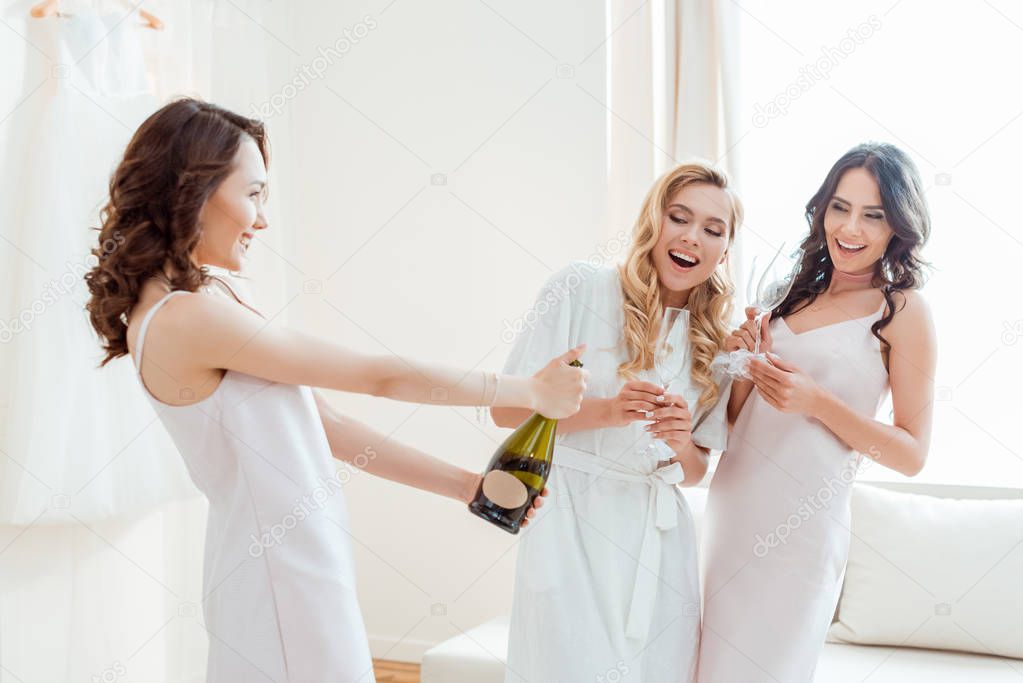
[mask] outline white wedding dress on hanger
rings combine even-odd
[[[127,355],[94,372],[102,353],[85,320],[84,267],[109,177],[131,135],[144,118],[174,97],[192,95],[245,113],[293,75],[294,62],[281,46],[291,8],[261,0],[148,0],[144,7],[165,21],[164,31],[143,30],[132,0],[61,1],[61,17],[29,18],[27,0],[0,0],[0,62],[5,68],[0,84],[0,613],[0,682],[144,681],[148,683],[204,683],[209,636],[203,618],[203,546],[207,506],[190,481],[181,458],[156,419]],[[264,243],[276,247],[251,255],[261,308],[275,312],[290,299],[286,284],[294,268],[279,257],[286,231],[271,231]],[[276,150],[271,174],[292,168],[290,115],[286,112],[268,122]],[[269,218],[273,225],[295,190],[278,182]],[[7,338],[4,333],[25,309],[31,328]],[[74,272],[72,292],[53,297],[64,271]],[[90,418],[102,421],[107,431],[85,437]],[[127,398],[115,403],[110,386]]]
[[[159,70],[147,53],[163,46],[175,27],[164,10],[151,8],[169,24],[165,33],[146,30],[129,2],[109,0],[88,2],[62,1],[59,16],[30,19],[26,2],[4,2],[0,10],[7,27],[0,40],[4,77],[0,82],[0,587],[0,682],[117,680],[156,683],[202,683],[208,639],[201,623],[202,535],[207,511],[175,448],[138,385],[130,357],[119,358],[101,370],[96,368],[102,352],[83,309],[88,293],[84,281],[111,172],[137,126],[164,101]]]
[[[141,20],[122,2],[61,2],[61,15],[26,22],[27,56],[20,102],[3,126],[5,168],[0,186],[3,240],[0,244],[0,269],[4,278],[0,303],[0,449],[0,524],[65,524],[70,516],[87,523],[152,509],[165,502],[197,496],[172,443],[136,383],[130,358],[118,358],[100,370],[101,348],[84,309],[89,294],[83,276],[96,261],[89,251],[96,245],[99,210],[106,201],[109,178],[135,128],[158,107],[143,51]]]

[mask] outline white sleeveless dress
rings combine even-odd
[[[211,396],[187,406],[171,406],[146,393],[179,450],[193,481],[209,501],[203,573],[205,626],[209,634],[207,683],[237,683],[244,681],[362,683],[375,681],[367,638],[358,604],[342,484],[310,388],[279,383],[228,370]],[[142,319],[136,344],[136,366],[141,369],[147,330],[154,315],[171,297],[188,292],[172,291],[155,304]]]
[[[704,530],[704,616],[698,683],[809,683],[812,679],[835,609],[850,544],[850,492],[862,457],[819,422],[803,415],[783,413],[770,406],[754,388],[739,415],[709,488]],[[774,353],[799,367],[859,413],[873,418],[890,385],[878,342],[869,329],[885,308],[869,316],[841,322],[795,334],[783,319],[771,321]]]

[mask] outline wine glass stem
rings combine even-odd
[[[755,318],[755,328],[754,351],[754,355],[758,355],[760,350],[761,332],[762,324],[764,313],[759,311]]]

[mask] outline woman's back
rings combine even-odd
[[[339,476],[310,387],[278,383],[232,370],[223,371],[213,390],[196,395],[188,405],[169,405],[145,389],[160,418],[181,453],[194,483],[210,501],[204,564],[204,611],[210,638],[208,677],[209,682],[264,679],[287,681],[335,680],[340,681],[372,680],[371,659],[355,591],[354,570],[349,546],[351,534]],[[172,290],[150,305],[144,299],[132,349],[141,381],[162,369],[157,361],[146,361],[153,333],[172,335],[170,326],[152,327],[166,304],[178,297],[209,296]],[[161,341],[162,348],[173,348],[173,338]],[[349,634],[345,640],[334,637],[339,633]]]
[[[143,321],[156,305],[160,305],[162,313],[150,321],[147,344],[148,357],[142,371],[146,378],[144,385],[146,392],[165,405],[182,406],[199,402],[215,392],[226,370],[196,366],[196,355],[189,350],[185,316],[189,315],[194,306],[202,306],[213,300],[235,301],[256,315],[263,316],[238,297],[234,287],[214,275],[208,285],[198,290],[187,306],[176,305],[184,302],[171,300],[165,304],[160,303],[168,292],[168,287],[164,281],[151,279],[143,286],[138,302],[131,311],[126,333],[128,349],[133,359],[138,357],[136,349]]]

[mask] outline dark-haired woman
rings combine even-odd
[[[922,285],[920,250],[929,235],[929,216],[917,170],[906,154],[888,144],[863,144],[852,149],[837,162],[805,209],[811,231],[801,245],[806,253],[791,293],[762,327],[762,349],[770,352],[768,361],[751,362],[752,380],[735,382],[728,410],[734,428],[710,487],[706,517],[704,619],[699,668],[699,683],[809,683],[834,613],[850,539],[850,492],[862,455],[909,476],[918,473],[925,461],[930,441],[936,342],[929,309],[917,289]],[[726,341],[727,350],[753,349],[755,329],[750,308],[747,322]],[[889,389],[894,403],[893,425],[873,419]]]
[[[583,351],[581,346],[555,359],[530,379],[458,370],[389,357],[366,356],[273,324],[220,280],[230,298],[215,293],[206,265],[239,271],[251,242],[268,227],[263,212],[266,183],[267,145],[262,124],[206,103],[187,99],[170,103],[147,119],[135,134],[113,176],[98,241],[117,239],[117,249],[93,251],[100,261],[88,275],[90,319],[106,346],[105,362],[131,352],[144,388],[184,459],[194,482],[209,500],[204,568],[204,626],[210,635],[207,680],[211,683],[251,681],[373,681],[372,662],[356,595],[350,547],[350,529],[334,457],[388,479],[467,502],[478,484],[478,476],[398,443],[334,411],[309,387],[316,386],[424,403],[531,407],[553,417],[567,417],[579,409],[586,372],[565,365]]]

